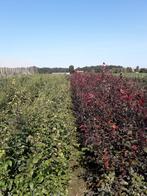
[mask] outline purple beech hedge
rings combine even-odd
[[[75,73],[71,75],[71,85],[74,108],[77,120],[77,124],[80,142],[85,155],[84,159],[84,163],[89,170],[90,171],[94,171],[96,177],[87,178],[88,184],[91,189],[97,191],[97,193],[101,194],[100,190],[104,190],[111,195],[116,194],[120,195],[127,194],[135,194],[142,193],[144,196],[146,187],[145,181],[146,179],[146,168],[147,164],[146,159],[146,146],[145,125],[147,118],[145,106],[145,92],[144,88],[141,89],[137,83],[130,79],[122,77],[117,77],[107,72],[103,72],[99,74],[91,73]],[[112,176],[111,180],[106,180],[109,175]]]

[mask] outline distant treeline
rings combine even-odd
[[[105,66],[105,69],[112,71],[114,73],[118,73],[125,72],[129,73],[130,72],[134,72],[147,73],[147,68],[139,68],[139,66],[138,66],[135,68],[134,69],[130,67],[125,67],[117,65],[98,65],[96,66],[91,66],[79,67],[75,69],[74,69],[75,71],[92,72],[100,72]],[[74,67],[73,65],[70,65],[69,68],[38,68],[38,72],[41,73],[65,73],[70,72],[70,70],[71,66],[73,70]]]
[[[0,68],[0,77],[10,76],[17,75],[25,75],[37,73],[45,74],[58,73],[73,73],[74,71],[91,72],[99,72],[103,69],[112,71],[114,73],[122,73],[126,72],[129,73],[134,72],[147,73],[147,68],[139,68],[139,66],[138,66],[135,68],[134,69],[130,67],[125,67],[117,65],[108,65],[102,64],[104,65],[89,66],[74,68],[74,65],[70,65],[69,68],[56,68],[58,67],[52,68],[45,67],[43,68],[39,68],[36,66],[29,67],[25,68],[24,67],[14,68],[10,68],[4,67]]]
[[[65,73],[69,72],[69,68],[55,68],[57,67],[53,68],[49,68],[45,67],[46,68],[36,68],[38,69],[38,73]]]
[[[99,65],[95,66],[86,66],[81,68],[77,68],[77,70],[81,71],[92,72],[90,71],[96,72],[100,72],[101,70],[105,68],[107,70],[109,70],[113,72],[114,73],[129,72],[127,73],[134,72],[147,73],[147,68],[139,68],[139,66],[137,66],[137,67],[133,69],[132,67],[125,67],[117,65],[104,65],[106,66],[102,65]]]

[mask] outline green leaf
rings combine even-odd
[[[33,182],[29,182],[31,183],[29,185],[31,190],[35,189],[34,188],[34,186]]]

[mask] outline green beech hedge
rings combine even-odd
[[[69,178],[70,176],[69,163],[71,155],[73,142],[71,134],[72,135],[74,131],[74,121],[71,110],[71,102],[69,88],[69,83],[65,76],[53,75],[36,75],[32,76],[24,76],[0,80],[0,158],[0,195],[11,195],[28,196],[33,195],[37,196],[48,195],[66,195]]]

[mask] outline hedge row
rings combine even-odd
[[[28,76],[3,79],[0,80],[0,107],[1,111],[0,116],[0,195],[11,195],[28,196],[33,195],[37,196],[46,195],[66,195],[68,182],[70,176],[69,167],[69,162],[71,154],[72,145],[72,135],[74,131],[74,124],[71,109],[71,103],[69,91],[69,83],[64,76],[54,76],[36,75],[34,76]]]
[[[77,123],[79,134],[79,138],[84,155],[83,163],[86,169],[87,169],[86,178],[89,187],[93,194],[102,195],[142,195],[142,196],[147,194],[147,184],[145,183],[147,179],[146,141],[145,128],[147,120],[146,118],[145,101],[145,92],[143,88],[142,89],[130,79],[123,78],[122,76],[118,77],[112,76],[111,74],[103,72],[99,74],[73,73],[71,79],[71,84],[72,92],[75,114],[77,118]]]

